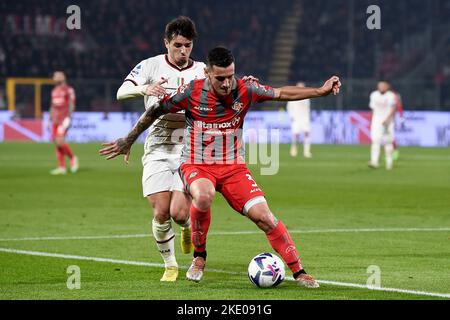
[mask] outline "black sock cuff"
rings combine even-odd
[[[193,253],[194,258],[199,257],[201,257],[206,260],[207,254],[207,252],[206,251],[200,252],[194,251],[194,255]]]
[[[303,269],[301,269],[301,270],[293,274],[293,278],[295,279],[302,274],[307,274],[305,270]]]

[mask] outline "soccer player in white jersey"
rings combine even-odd
[[[175,235],[171,223],[172,218],[180,226],[181,234],[181,246],[183,253],[189,253],[192,247],[190,235],[190,227],[189,210],[191,203],[190,197],[184,192],[184,187],[177,170],[180,164],[180,159],[185,121],[184,113],[162,115],[150,128],[145,141],[144,154],[142,158],[143,170],[142,180],[143,192],[153,210],[152,230],[159,251],[165,263],[165,271],[160,281],[176,281],[178,274],[178,265],[175,257],[174,242]],[[177,90],[180,86],[198,78],[204,78],[205,63],[193,61],[190,56],[197,33],[194,22],[189,17],[181,16],[166,24],[164,42],[168,53],[155,56],[142,61],[130,72],[117,92],[117,99],[121,100],[130,98],[143,97],[146,109],[154,103],[157,97]]]
[[[387,170],[391,170],[393,167],[393,159],[394,123],[394,118],[397,106],[396,103],[396,96],[390,89],[390,84],[385,81],[380,81],[377,86],[377,90],[371,93],[369,106],[372,110],[371,135],[372,144],[371,145],[371,159],[369,163],[369,167],[374,168],[379,168],[379,161],[381,145],[381,141],[384,140],[385,158],[385,165]]]
[[[303,99],[305,100],[291,101],[287,102],[287,111],[289,115],[291,122],[292,139],[290,151],[290,155],[293,157],[296,157],[298,153],[297,146],[297,142],[300,142],[300,136],[302,132],[304,134],[303,147],[303,153],[304,157],[308,158],[312,157],[311,151],[310,134],[310,99]],[[305,87],[305,82],[298,82],[297,85],[299,87]]]

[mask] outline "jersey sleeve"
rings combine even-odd
[[[179,87],[178,89],[171,94],[166,96],[162,99],[160,103],[164,111],[170,113],[175,113],[184,110],[188,107],[190,95],[193,89],[194,81],[191,81],[190,83]]]
[[[270,86],[266,85],[263,85],[258,82],[253,81],[251,82],[246,82],[246,85],[250,95],[251,101],[253,103],[262,102],[272,100],[275,98],[274,88]]]
[[[76,99],[75,91],[71,86],[68,90],[68,99],[69,103],[70,103],[74,105],[75,105]]]
[[[397,108],[397,101],[396,96],[395,94],[391,92],[391,94],[389,96],[389,107],[396,110]]]
[[[374,98],[375,100],[375,92],[372,92],[370,96],[370,98],[369,105],[370,109],[374,109],[375,107]]]
[[[149,79],[148,78],[149,73],[150,75],[150,70],[149,70],[151,66],[144,60],[143,60],[134,67],[132,71],[128,74],[124,81],[130,81],[136,85],[143,85],[148,83]]]

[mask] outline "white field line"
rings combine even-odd
[[[299,230],[289,230],[290,233],[295,234],[333,233],[353,233],[376,232],[441,232],[450,231],[450,227],[443,227],[439,228],[370,228],[348,229],[321,229]],[[58,236],[36,237],[12,238],[8,238],[0,239],[0,242],[17,241],[33,241],[56,240],[85,240],[108,239],[137,238],[154,237],[150,234],[132,234],[128,235],[124,234],[125,235],[115,235],[93,236]],[[244,235],[262,234],[262,231],[258,230],[252,231],[237,231],[211,232],[207,234],[210,236]]]
[[[101,262],[117,264],[152,267],[164,267],[164,264],[138,261],[121,260],[106,258],[92,257],[73,255],[54,253],[32,251],[11,249],[12,248],[0,248],[0,252],[12,253],[17,254],[37,256],[65,259],[79,260]],[[337,286],[341,286],[365,289],[388,292],[404,293],[407,294],[429,296],[446,298],[450,298],[450,293],[435,293],[431,292],[410,290],[394,288],[386,288],[382,287],[378,288],[372,287],[365,285],[351,283],[322,280],[318,280],[319,283]],[[247,275],[242,272],[233,272],[217,269],[209,269],[208,267],[207,271],[219,273],[239,275]],[[293,281],[295,280],[291,277],[286,277],[286,280]],[[180,266],[180,269],[187,269],[187,267]]]

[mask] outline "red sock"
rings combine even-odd
[[[64,154],[68,156],[71,160],[72,159],[74,155],[73,154],[68,144],[66,143],[62,146]]]
[[[194,246],[194,252],[206,252],[206,239],[211,219],[211,212],[209,208],[206,212],[199,211],[192,203],[190,209],[191,228],[192,232],[191,233],[191,239]]]
[[[64,152],[62,147],[60,147],[56,146],[56,155],[58,162],[58,166],[61,168],[65,168]]]
[[[284,225],[280,220],[276,227],[268,233],[266,235],[272,247],[282,258],[288,266],[293,273],[295,273],[303,269],[298,252],[292,239],[290,236],[288,231]]]

